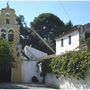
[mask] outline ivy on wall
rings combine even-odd
[[[41,61],[42,65],[42,72],[45,76],[47,73],[53,73],[57,76],[55,77],[60,77],[60,75],[62,75],[70,77],[74,77],[78,79],[84,79],[87,72],[90,67],[90,51],[86,50],[88,51],[84,51],[80,50],[81,51],[72,51],[60,56],[52,58],[46,59]]]

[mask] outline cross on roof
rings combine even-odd
[[[9,2],[7,0],[7,8],[9,8]]]

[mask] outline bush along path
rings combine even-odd
[[[79,79],[85,79],[85,76],[90,67],[90,51],[88,50],[85,51],[81,50],[79,51],[75,51],[67,52],[66,54],[59,56],[55,56],[54,58],[46,59],[41,61],[42,65],[42,75],[44,75],[44,77],[47,73],[51,73],[55,74],[57,78],[61,76],[60,75],[68,76],[69,77],[73,77]]]

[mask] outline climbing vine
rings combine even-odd
[[[76,78],[79,79],[84,79],[85,77],[85,75],[90,67],[90,51],[86,50],[88,51],[84,51],[80,50],[82,51],[72,51],[60,56],[48,59],[43,60],[41,61],[42,65],[42,70],[44,74],[52,72],[53,73],[57,76],[55,77],[60,77],[60,75],[62,75],[66,76],[71,77],[71,76]]]

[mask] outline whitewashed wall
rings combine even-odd
[[[68,34],[63,36],[60,38],[56,39],[56,55],[58,55],[62,53],[65,53],[67,51],[71,51],[78,47],[79,45],[79,31],[77,30],[75,31],[74,31]],[[68,37],[69,36],[70,36],[71,34],[71,45],[68,44],[68,40],[69,42]],[[65,46],[61,47],[61,39],[63,39],[63,43],[64,45]]]
[[[40,83],[41,83],[43,78],[41,77],[40,76],[40,72],[38,68],[37,63],[40,59],[40,58],[48,56],[47,55],[47,54],[41,51],[36,49],[29,46],[25,46],[24,51],[26,55],[31,59],[29,60],[28,60],[25,58],[23,58],[22,65],[22,82],[28,83],[26,82],[32,83],[32,77],[35,76],[38,78],[39,82]]]
[[[32,77],[35,76],[38,78],[40,84],[42,81],[42,77],[40,77],[40,72],[38,70],[37,65],[37,61],[23,61],[22,64],[22,82],[28,83],[26,82],[32,83]]]
[[[51,74],[47,74],[46,77],[46,84],[47,86],[51,86],[52,87],[53,86],[57,88],[60,88],[62,90],[90,90],[90,70],[86,76],[85,80],[78,80],[73,78],[69,78],[62,76],[58,79],[56,79],[55,75]]]
[[[58,88],[60,87],[60,83],[58,79],[56,79],[55,75],[50,73],[48,74],[47,74],[45,78],[45,82],[46,86],[48,86]]]

